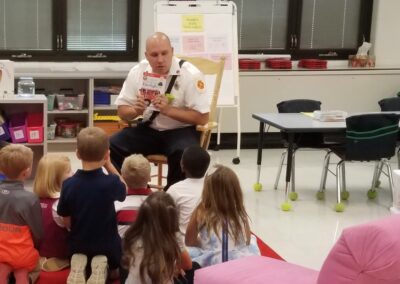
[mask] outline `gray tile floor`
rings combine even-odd
[[[390,214],[391,196],[388,186],[387,178],[383,175],[381,187],[376,200],[370,202],[365,195],[372,181],[373,163],[350,163],[346,165],[347,188],[350,192],[350,198],[346,203],[346,210],[342,213],[336,213],[333,209],[336,200],[335,179],[333,175],[328,175],[327,189],[325,201],[319,201],[314,197],[319,187],[324,151],[299,151],[296,156],[296,190],[299,195],[299,200],[292,202],[293,208],[289,213],[281,211],[280,206],[284,199],[284,177],[283,173],[277,190],[272,189],[274,182],[282,149],[263,150],[263,162],[260,182],[264,186],[262,192],[255,192],[252,187],[256,180],[256,150],[241,150],[240,164],[236,165],[232,164],[232,158],[237,154],[235,150],[210,151],[212,158],[212,163],[221,163],[234,169],[240,178],[245,198],[246,207],[252,222],[252,230],[283,257],[288,261],[315,269],[319,269],[332,246],[340,235],[343,228],[385,216]],[[68,156],[72,159],[74,170],[81,167],[73,152],[67,152]]]

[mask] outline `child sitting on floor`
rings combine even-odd
[[[129,273],[126,283],[140,283],[144,284],[157,283],[163,284],[172,283],[174,278],[180,274],[181,269],[188,270],[192,268],[192,263],[179,234],[178,213],[174,202],[170,196],[164,192],[155,192],[147,197],[140,207],[137,219],[127,231],[125,235],[123,248],[124,252],[123,263],[125,268],[129,269]],[[187,283],[183,279],[181,283]]]
[[[152,189],[148,188],[148,183],[150,180],[150,176],[151,170],[149,161],[141,154],[133,154],[127,157],[126,157],[122,165],[121,172],[122,177],[128,188],[126,200],[122,202],[115,202],[115,206],[117,213],[118,230],[121,237],[122,237],[128,228],[136,219],[138,208],[146,197],[152,193]]]
[[[38,248],[43,235],[40,204],[37,196],[31,192],[25,191],[23,182],[30,177],[32,168],[33,157],[33,153],[31,149],[23,145],[17,144],[10,144],[0,149],[0,172],[6,176],[5,180],[0,181],[0,283],[8,283],[9,276],[13,272],[17,284],[29,284],[28,273],[37,266],[39,258]]]
[[[39,161],[33,186],[33,191],[40,199],[40,203],[42,210],[42,217],[44,233],[44,237],[39,252],[40,256],[46,258],[42,264],[43,271],[57,271],[69,266],[67,243],[67,238],[68,232],[64,225],[61,217],[56,214],[56,205],[59,199],[62,183],[66,178],[71,176],[71,164],[69,158],[63,155],[57,154],[46,154]]]
[[[222,261],[222,236],[224,227],[228,237],[228,259],[231,260],[246,256],[260,254],[255,237],[251,236],[248,214],[244,208],[243,195],[237,175],[229,168],[222,165],[215,165],[215,171],[206,176],[201,200],[193,213],[186,231],[185,242],[188,247],[191,258],[203,267],[219,263]]]
[[[82,161],[82,170],[78,170],[74,175],[63,182],[57,213],[64,218],[65,225],[70,228],[69,248],[72,256],[71,263],[71,271],[67,280],[67,284],[78,283],[86,283],[85,271],[87,263],[91,261],[91,274],[87,282],[89,284],[95,284],[105,283],[107,279],[108,266],[110,270],[110,278],[117,278],[122,254],[121,239],[118,233],[114,201],[124,201],[126,194],[126,187],[118,175],[112,174],[116,171],[109,159],[109,142],[107,134],[99,127],[87,127],[80,131],[77,138],[77,157]],[[103,171],[103,165],[109,173],[107,176]]]
[[[185,173],[186,179],[171,185],[167,192],[174,200],[177,206],[179,213],[179,225],[183,240],[185,235],[188,223],[193,212],[200,200],[204,185],[204,177],[210,163],[210,156],[206,150],[199,146],[195,145],[186,148],[183,153],[181,160],[181,167],[183,172]]]

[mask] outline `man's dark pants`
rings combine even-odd
[[[155,130],[144,124],[139,124],[138,126],[125,128],[113,135],[110,139],[110,144],[111,160],[114,166],[120,171],[124,158],[132,154],[142,154],[145,156],[152,154],[162,154],[167,156],[168,162],[167,186],[163,189],[166,190],[173,184],[185,178],[185,177],[181,170],[180,163],[181,157],[183,152],[186,147],[199,144],[200,135],[194,126],[162,131]]]

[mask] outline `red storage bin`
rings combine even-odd
[[[292,63],[290,59],[282,58],[268,58],[270,59],[266,59],[266,65],[268,68],[277,69],[291,69],[292,67]]]
[[[9,130],[11,138],[13,143],[23,143],[28,141],[27,136],[26,113],[17,113],[9,116],[10,117],[9,124]]]
[[[303,59],[299,61],[298,66],[299,67],[301,67],[311,69],[326,69],[327,67],[327,62],[326,60],[314,59]]]
[[[43,113],[31,113],[27,115],[27,120],[26,118],[27,124],[27,134],[28,142],[31,143],[42,143],[43,141]]]
[[[251,59],[239,59],[239,67],[240,69],[249,70],[256,70],[260,69],[261,65],[261,62],[257,60]]]

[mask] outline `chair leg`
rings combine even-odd
[[[341,196],[342,200],[348,200],[350,195],[349,191],[347,191],[346,182],[346,162],[343,162],[342,169],[342,189]]]
[[[387,169],[389,181],[389,187],[391,192],[392,198],[392,202],[394,199],[394,194],[395,196],[394,189],[393,179],[392,170],[389,161],[386,159],[385,159],[381,162],[384,164],[385,164]]]
[[[337,164],[336,171],[336,178],[337,196],[337,203],[340,203],[341,201],[342,182],[342,167],[343,161],[341,161]]]
[[[158,175],[157,178],[157,185],[161,188],[162,188],[162,184],[163,172],[163,165],[162,163],[158,163],[157,168]]]
[[[275,182],[274,187],[275,191],[277,189],[281,173],[284,162],[287,152],[287,150],[286,150],[282,153],[280,162],[279,166],[278,171]]]
[[[295,192],[295,155],[296,151],[295,150],[293,151],[292,160],[291,177],[291,192]]]
[[[400,168],[400,146],[397,152],[398,167],[399,170]]]
[[[335,206],[335,211],[338,212],[343,212],[344,210],[344,206],[342,202],[341,203],[342,198],[341,196],[342,192],[343,178],[343,168],[344,160],[343,160],[339,162],[336,167],[336,177],[337,195],[337,202]]]
[[[376,173],[376,177],[375,184],[374,183],[373,188],[381,186],[380,185],[380,177],[382,173],[383,167],[383,163],[384,162],[380,161],[376,163],[378,163],[378,168]]]
[[[326,186],[327,175],[329,167],[330,159],[332,151],[328,151],[325,156],[323,164],[323,168],[320,185],[319,190],[319,192],[323,192],[325,190]]]
[[[382,171],[383,163],[380,161],[376,161],[378,162],[375,162],[373,178],[372,182],[371,189],[375,189],[377,186],[377,182],[379,179],[380,175]]]

